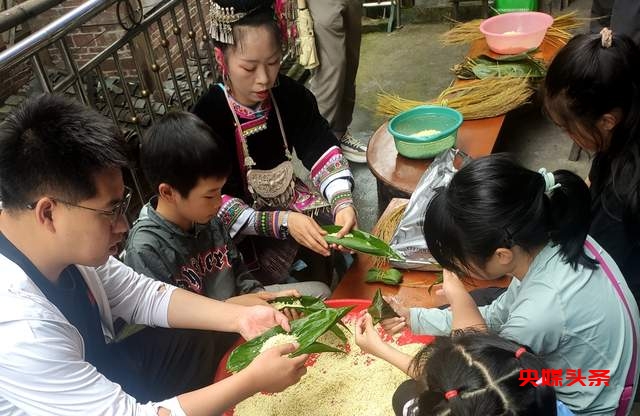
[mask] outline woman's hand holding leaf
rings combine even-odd
[[[237,331],[245,340],[249,340],[258,336],[274,326],[281,326],[286,332],[290,331],[290,326],[289,321],[286,316],[282,313],[269,306],[262,306],[258,305],[245,308],[245,313],[239,316],[237,322]]]
[[[347,205],[336,213],[334,221],[336,225],[341,226],[341,230],[337,234],[337,238],[342,238],[352,230],[358,228],[357,219],[357,213],[354,206],[350,205]],[[330,247],[341,251],[345,251],[353,254],[355,252],[353,250],[346,248],[341,245],[331,244]]]
[[[290,212],[288,219],[288,227],[290,235],[300,244],[321,255],[326,256],[330,255],[329,245],[323,237],[328,233],[319,226],[313,218],[303,214],[295,212]]]
[[[305,354],[293,358],[289,358],[289,354],[293,353],[298,347],[298,345],[289,343],[273,347],[260,354],[256,358],[244,371],[250,374],[249,380],[253,380],[255,391],[262,391],[272,393],[280,392],[299,381],[302,376],[306,373],[305,363],[309,355]]]

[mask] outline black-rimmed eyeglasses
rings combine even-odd
[[[116,203],[111,210],[106,210],[88,207],[76,204],[54,197],[48,197],[55,201],[69,206],[97,212],[109,218],[111,225],[115,225],[120,218],[125,215],[130,203],[132,192],[131,188],[125,186],[125,195],[122,200]],[[30,209],[34,209],[38,201],[26,205],[26,208]]]

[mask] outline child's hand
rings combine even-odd
[[[410,309],[404,306],[393,296],[383,296],[384,300],[388,302],[389,304],[400,317],[396,317],[383,320],[380,323],[382,327],[389,335],[393,335],[401,331],[405,328],[410,326]]]
[[[257,306],[246,307],[244,313],[237,317],[236,330],[245,340],[250,340],[260,335],[269,329],[279,325],[288,333],[291,329],[289,321],[285,315],[271,307],[267,307],[259,305]]]
[[[267,292],[259,292],[255,293],[252,293],[241,295],[236,296],[226,299],[226,302],[246,306],[253,306],[258,305],[269,306],[268,302],[271,298],[271,294]]]
[[[300,345],[290,343],[277,346],[267,350],[254,359],[252,363],[244,370],[251,374],[250,380],[253,381],[255,391],[262,391],[272,393],[280,392],[299,381],[302,376],[306,373],[305,363],[308,357],[307,354],[289,359],[288,355],[296,350]]]
[[[278,297],[289,297],[291,296],[299,298],[302,295],[295,289],[291,289],[289,290],[285,290],[269,293],[274,296],[268,300],[272,300]],[[303,315],[298,309],[294,308],[284,308],[280,311],[290,320],[294,320],[299,319]],[[267,291],[263,293],[268,293]]]
[[[449,304],[453,304],[455,300],[459,299],[462,296],[466,298],[468,295],[468,293],[462,282],[456,274],[450,271],[445,269],[443,272],[443,282],[441,292],[443,293],[437,293],[444,295],[449,303]]]
[[[378,356],[380,353],[381,348],[383,348],[385,344],[380,337],[377,331],[373,325],[372,318],[369,313],[365,313],[359,316],[355,324],[355,342],[364,352]]]

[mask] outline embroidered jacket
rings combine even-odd
[[[290,151],[295,153],[302,163],[310,172],[310,182],[331,204],[334,215],[337,210],[352,203],[353,178],[347,162],[338,146],[338,142],[325,119],[320,115],[315,98],[311,92],[288,77],[279,75],[278,86],[272,89],[273,96],[278,106]],[[247,190],[242,147],[237,143],[235,122],[223,90],[215,84],[195,105],[193,112],[209,125],[225,143],[232,162],[232,172],[223,190],[225,197],[218,216],[234,238],[238,233],[278,237],[279,233],[275,225],[275,212],[257,212],[251,208],[252,200]],[[272,169],[286,160],[282,136],[274,107],[269,104],[250,109],[234,103],[236,114],[243,125],[249,152],[257,169]]]

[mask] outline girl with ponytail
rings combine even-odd
[[[550,119],[567,132],[570,138],[582,148],[594,154],[588,178],[590,185],[592,219],[589,234],[615,259],[637,301],[640,296],[640,49],[628,36],[618,36],[605,27],[600,34],[579,35],[570,40],[554,59],[548,70],[543,87],[544,108]]]
[[[539,380],[522,385],[521,370],[528,374],[542,374],[542,370],[548,368],[541,359],[526,348],[493,334],[477,332],[463,332],[459,335],[450,337],[441,336],[425,347],[413,358],[384,343],[373,326],[369,314],[359,319],[355,337],[362,350],[394,364],[401,363],[398,367],[414,378],[400,386],[399,391],[411,391],[413,396],[409,402],[398,400],[398,393],[394,398],[394,410],[397,415],[416,416],[434,416],[438,415],[471,416],[509,415],[514,416],[568,416],[574,414],[562,403],[557,401],[554,388]]]
[[[392,305],[401,317],[383,321],[383,327],[392,334],[407,325],[416,333],[446,335],[454,328],[472,327],[491,330],[501,336],[531,348],[533,352],[544,357],[550,368],[581,370],[584,375],[595,369],[610,371],[610,386],[561,385],[556,388],[558,396],[571,410],[584,414],[613,414],[618,407],[623,389],[627,384],[633,391],[637,370],[637,333],[638,309],[620,271],[609,255],[587,234],[590,223],[590,195],[586,184],[578,176],[563,170],[552,172],[528,170],[503,155],[492,155],[469,162],[454,176],[448,187],[439,189],[427,208],[424,229],[426,240],[433,256],[445,269],[444,291],[456,314],[452,316],[451,310],[407,308],[392,300]],[[508,290],[488,306],[477,308],[456,275],[492,280],[505,275],[514,276]]]

